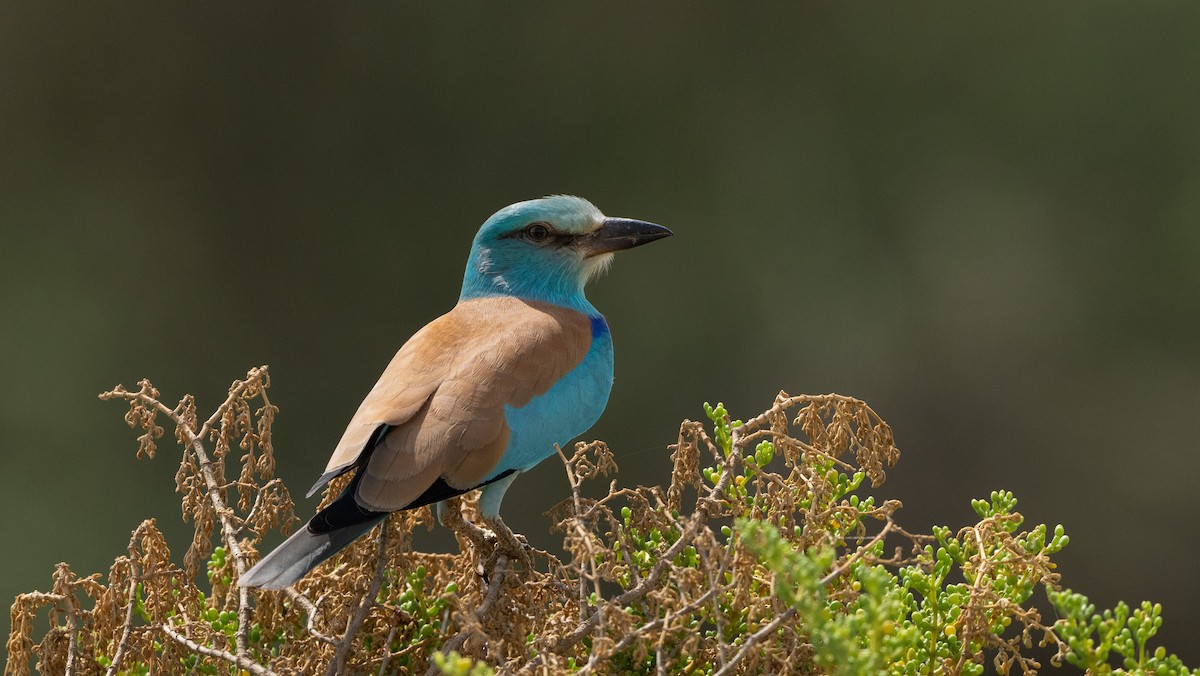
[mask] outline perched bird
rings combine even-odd
[[[643,221],[606,217],[587,200],[570,196],[555,196],[512,204],[489,217],[474,237],[457,306],[413,335],[399,350],[351,420],[309,497],[334,477],[354,470],[354,477],[338,498],[240,578],[240,586],[280,589],[291,585],[393,512],[437,503],[440,520],[446,521],[442,501],[482,487],[479,512],[495,529],[504,527],[497,514],[505,491],[517,476],[555,453],[554,444],[562,445],[589,429],[605,409],[613,381],[613,346],[606,320],[584,296],[585,283],[610,263],[613,253],[672,235],[669,229]]]

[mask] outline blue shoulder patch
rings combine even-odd
[[[602,315],[597,314],[589,316],[591,326],[591,330],[593,338],[605,334],[609,332],[609,328],[606,321]]]

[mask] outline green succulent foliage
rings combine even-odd
[[[223,546],[218,546],[214,548],[209,560],[206,564],[206,574],[211,584],[218,584],[228,587],[232,581],[230,570],[227,566],[226,551]]]
[[[707,417],[714,423],[713,441],[724,451],[726,457],[733,452],[733,429],[743,424],[741,420],[730,420],[728,412],[722,403],[718,403],[716,407],[711,406],[707,401],[703,406]]]
[[[632,569],[636,568],[639,574],[647,574],[656,562],[658,553],[668,548],[678,540],[680,533],[674,529],[662,530],[658,528],[652,528],[644,532],[632,524],[632,510],[628,506],[621,508],[622,523],[618,525],[619,532],[612,545],[613,550],[619,563],[617,580],[626,588],[634,582]],[[699,564],[695,547],[688,546],[675,561],[677,565],[685,567],[695,567]]]
[[[150,672],[149,666],[140,661],[135,661],[127,667],[117,672],[117,676],[149,676]],[[107,670],[112,664],[112,660],[108,656],[101,654],[96,654],[96,661],[99,666]]]
[[[1068,590],[1050,591],[1048,596],[1061,618],[1054,625],[1056,633],[1070,647],[1064,658],[1068,663],[1096,674],[1154,674],[1158,676],[1200,675],[1200,669],[1188,669],[1175,654],[1168,655],[1166,649],[1160,646],[1151,650],[1147,644],[1162,625],[1161,605],[1144,601],[1138,608],[1132,609],[1122,601],[1114,608],[1098,612],[1085,596]],[[1111,663],[1114,657],[1119,657],[1123,668],[1112,669]]]
[[[460,656],[455,650],[446,654],[439,652],[433,654],[433,660],[444,676],[494,676],[494,670],[485,663],[480,661],[476,661],[468,657]]]
[[[886,671],[887,666],[903,660],[914,636],[912,628],[901,628],[897,620],[910,614],[915,608],[912,598],[889,571],[878,565],[854,564],[846,571],[852,579],[851,587],[859,592],[849,601],[831,597],[824,579],[836,559],[834,550],[826,547],[815,547],[801,552],[771,524],[747,519],[737,521],[737,530],[745,546],[758,557],[764,565],[775,573],[774,592],[781,601],[795,609],[815,649],[818,663],[839,673],[868,674]]]
[[[948,666],[960,673],[976,676],[985,672],[985,661],[1002,642],[1018,652],[1014,620],[1040,586],[1062,618],[1046,628],[1066,646],[1059,658],[1092,674],[1200,675],[1161,647],[1151,649],[1147,644],[1162,624],[1161,606],[1147,602],[1133,610],[1123,603],[1101,613],[1083,596],[1047,583],[1046,573],[1055,566],[1048,560],[1070,542],[1061,524],[1050,529],[1044,523],[1022,532],[1023,517],[1015,511],[1017,500],[1010,491],[993,491],[988,498],[971,501],[981,526],[957,532],[945,526],[933,527],[931,542],[916,552],[915,562],[894,568],[874,563],[885,555],[882,539],[859,549],[846,549],[840,568],[838,553],[852,533],[861,533],[877,501],[854,494],[862,485],[863,472],[840,473],[832,460],[816,468],[833,489],[815,498],[807,495],[799,504],[806,514],[819,513],[837,502],[852,507],[850,518],[845,510],[832,510],[836,517],[822,526],[829,537],[817,542],[802,537],[799,525],[791,534],[764,520],[741,518],[721,530],[726,538],[736,537],[774,575],[773,594],[796,613],[803,633],[813,645],[816,664],[833,674],[942,674]],[[730,481],[727,497],[746,499],[743,483],[774,458],[774,446],[765,440],[744,458],[745,480]],[[704,406],[714,425],[713,439],[727,455],[734,452],[733,431],[741,422],[730,420],[723,406]],[[965,613],[976,612],[973,624],[987,629],[964,636]],[[721,467],[703,468],[703,477],[713,486],[721,479]],[[992,602],[972,605],[972,594],[983,590]],[[742,625],[735,629],[745,636],[759,629]],[[1122,668],[1111,666],[1119,658]]]
[[[375,602],[393,604],[404,614],[416,640],[426,640],[439,636],[445,631],[450,610],[453,606],[458,587],[453,581],[440,591],[427,589],[428,570],[422,565],[405,575],[392,571],[386,571],[384,580]],[[397,650],[405,646],[396,644],[392,649]],[[407,665],[406,661],[402,659],[401,666]]]

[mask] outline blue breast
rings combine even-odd
[[[511,469],[525,471],[555,453],[554,444],[564,446],[572,439],[586,432],[599,418],[607,404],[613,381],[613,346],[607,322],[598,313],[589,315],[592,332],[592,343],[583,360],[545,393],[519,408],[506,407],[506,420],[510,430],[509,442],[505,452],[489,479]]]

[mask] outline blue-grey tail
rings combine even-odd
[[[385,518],[389,513],[365,510],[353,499],[353,490],[347,490],[335,501],[311,519],[308,523],[250,569],[239,581],[239,586],[278,590],[293,585],[314,568],[337,553]]]

